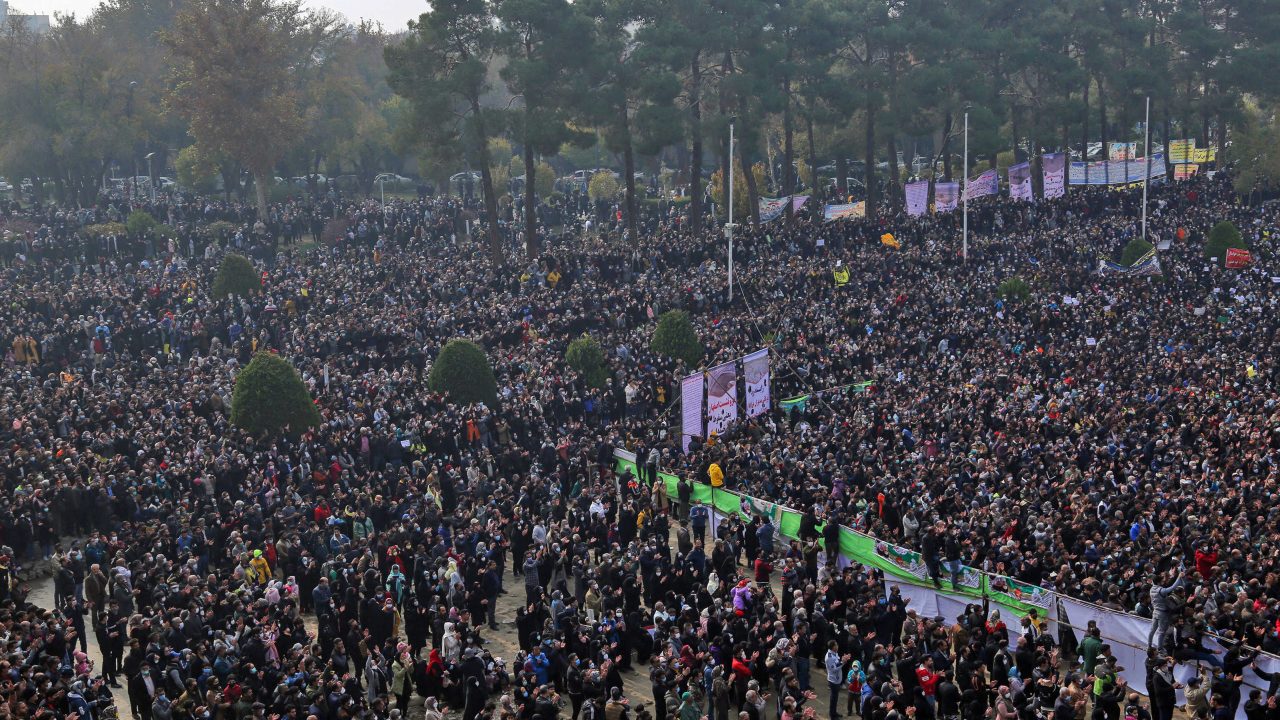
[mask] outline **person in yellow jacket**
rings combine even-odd
[[[843,265],[842,261],[838,261],[832,272],[836,288],[842,287],[848,283],[850,278],[850,275],[847,267]]]
[[[724,483],[724,473],[719,464],[714,462],[709,465],[707,472],[711,486],[716,488],[723,487]]]
[[[250,566],[255,584],[261,585],[266,583],[271,577],[271,569],[261,549],[253,550],[253,557],[250,562]]]

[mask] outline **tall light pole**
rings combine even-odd
[[[145,157],[147,161],[149,183],[151,187],[151,202],[155,203],[155,189],[156,185],[155,178],[152,172],[152,160],[156,153],[154,151],[147,154]]]
[[[382,208],[385,216],[386,213],[385,196],[385,174],[380,174],[378,177],[379,186],[380,186],[381,202]]]
[[[1147,242],[1147,222],[1148,188],[1150,177],[1151,163],[1150,140],[1150,99],[1149,95],[1146,99],[1146,111],[1144,125],[1144,153],[1145,157],[1142,205],[1142,240]]]
[[[733,166],[734,156],[734,128],[737,116],[732,116],[729,122],[729,133],[728,193],[728,222],[725,226],[725,231],[728,242],[728,302],[732,303],[733,295],[734,270],[733,253],[733,231],[735,227],[733,220],[733,214],[734,170]]]
[[[963,217],[962,223],[963,227],[962,236],[962,262],[967,263],[968,212],[968,197],[967,193],[968,183],[968,134],[969,106],[966,105],[964,116],[964,142],[962,180],[962,189],[961,189],[963,209],[962,213]]]

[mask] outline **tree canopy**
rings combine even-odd
[[[273,435],[285,432],[295,435],[320,423],[321,418],[306,387],[292,365],[276,354],[266,351],[257,353],[247,366],[237,374],[232,399],[231,424],[253,434],[266,434]]]

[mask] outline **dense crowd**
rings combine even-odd
[[[108,717],[112,686],[123,686],[134,718],[443,718],[635,720],[756,720],[856,714],[868,720],[1033,717],[1168,720],[1177,685],[1165,661],[1201,659],[1216,670],[1186,692],[1188,712],[1227,720],[1241,703],[1255,720],[1277,715],[1273,693],[1241,698],[1239,673],[1257,650],[1280,651],[1275,456],[1280,430],[1275,391],[1273,209],[1234,205],[1228,176],[1153,188],[1150,237],[1165,242],[1162,278],[1103,278],[1092,270],[1140,233],[1138,193],[1087,189],[1035,206],[988,198],[973,205],[967,263],[953,215],[821,223],[783,220],[739,234],[734,302],[726,302],[723,239],[670,210],[624,241],[614,223],[545,233],[537,261],[522,260],[517,224],[504,223],[511,262],[493,265],[473,210],[454,200],[285,203],[263,219],[239,204],[168,196],[141,207],[178,230],[178,237],[88,237],[86,227],[128,215],[118,202],[93,211],[6,207],[0,292],[5,370],[0,417],[6,491],[0,501],[0,621],[6,633],[0,711],[12,717]],[[953,624],[920,615],[874,571],[832,563],[823,526],[847,525],[921,551],[939,586],[958,562],[1155,619],[1145,701],[1130,693],[1098,637],[1054,637],[1036,620],[1010,626],[977,604]],[[682,452],[672,424],[682,366],[649,350],[654,317],[671,308],[688,309],[707,347],[707,365],[771,346],[774,398],[813,393],[804,409],[778,408]],[[235,372],[266,348],[292,361],[315,397],[324,423],[299,437],[251,437],[228,423]],[[615,447],[686,477],[781,501],[806,512],[798,541],[784,543],[764,518],[730,518],[708,534],[703,509],[614,468]],[[427,390],[425,374],[442,343],[462,335],[485,346],[498,379],[500,406],[460,405]],[[260,262],[264,292],[251,298],[214,299],[210,283],[223,251],[242,251]],[[1255,252],[1252,267],[1227,271],[1203,259],[1204,234],[1218,220],[1233,219]],[[608,350],[609,382],[592,389],[563,362],[566,343],[588,331]],[[54,557],[57,608],[37,610],[22,597],[19,568]],[[1014,276],[1031,284],[1029,299],[1000,300],[994,288]],[[1204,652],[1208,632],[1240,642],[1226,658]],[[625,697],[629,674],[648,676],[653,697]],[[524,595],[513,618],[499,609],[502,594]],[[870,379],[869,393],[816,392]],[[519,653],[503,660],[494,641],[514,637]],[[838,261],[853,271],[840,288],[830,272]],[[885,230],[899,238],[900,251],[878,242]],[[87,657],[90,632],[102,657]]]

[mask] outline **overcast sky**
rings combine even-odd
[[[408,20],[414,19],[427,9],[427,1],[421,0],[305,0],[309,6],[327,7],[341,13],[354,23],[362,18],[381,22],[385,30],[394,32],[404,29]],[[11,12],[33,14],[75,13],[79,17],[85,17],[99,4],[99,0],[9,0]]]

